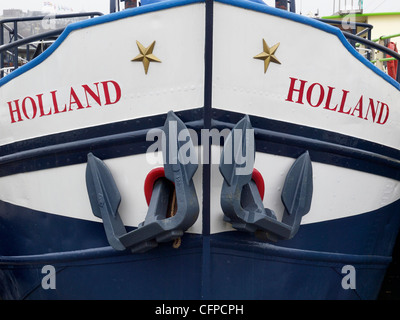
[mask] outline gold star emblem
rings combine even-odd
[[[267,44],[265,40],[263,38],[263,52],[253,57],[255,59],[264,60],[264,72],[265,74],[267,70],[270,63],[271,62],[278,63],[276,64],[281,64],[281,62],[275,57],[275,53],[280,44],[280,43],[275,44],[275,45],[270,48]]]
[[[134,58],[130,61],[141,61],[143,64],[145,72],[147,75],[150,62],[157,62],[161,63],[161,61],[157,57],[153,55],[153,50],[156,42],[154,40],[152,43],[149,47],[145,48],[139,41],[135,41],[138,47],[140,53]]]

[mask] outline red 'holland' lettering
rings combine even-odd
[[[290,77],[288,93],[285,101],[291,102],[303,105],[308,104],[311,108],[316,108],[320,107],[324,109],[370,121],[374,123],[382,125],[386,123],[389,117],[389,108],[388,104],[370,97],[367,98],[363,95],[357,97],[355,104],[348,101],[352,100],[348,97],[354,97],[349,90],[341,89],[337,89],[332,86],[327,86],[317,82],[310,83],[306,80]]]
[[[9,110],[11,123],[15,123],[27,120],[32,120],[36,118],[45,117],[57,114],[99,106],[103,106],[114,105],[120,101],[122,94],[120,85],[115,80],[106,80],[108,81],[96,82],[91,85],[84,84],[79,87],[70,87],[68,91],[64,91],[61,93],[57,90],[53,90],[46,93],[42,93],[13,100],[7,102]],[[59,97],[64,96],[63,103],[60,104]]]

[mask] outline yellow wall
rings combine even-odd
[[[368,16],[367,24],[368,23],[374,26],[372,30],[372,34],[371,38],[376,39],[381,36],[385,36],[393,34],[400,34],[400,15],[394,15],[392,16],[384,15],[382,16]],[[398,41],[400,46],[400,38],[393,38],[394,42]]]

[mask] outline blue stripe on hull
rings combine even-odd
[[[274,243],[261,242],[246,233],[228,232],[211,235],[184,234],[181,248],[174,250],[169,242],[143,254],[133,254],[115,251],[107,245],[102,224],[52,215],[0,202],[0,242],[8,245],[0,247],[0,298],[5,299],[372,299],[376,298],[388,265],[400,222],[398,213],[400,200],[379,210],[347,218],[301,226],[297,235],[291,240]],[[341,269],[344,265],[353,265],[356,271],[356,290],[344,290],[341,285],[342,278]],[[44,276],[41,272],[43,265],[53,265],[56,270],[56,289],[42,289],[41,282]]]
[[[145,153],[153,142],[145,138],[149,129],[163,126],[167,114],[160,114],[154,116],[135,119],[50,135],[17,142],[8,145],[0,146],[0,177],[9,175],[83,163],[87,162],[87,155],[90,151],[103,160]],[[258,152],[296,158],[307,150],[313,162],[318,162],[373,174],[400,180],[400,151],[377,143],[325,130],[250,115],[252,125],[255,130],[256,148]],[[198,134],[198,140],[201,141],[201,130],[210,127],[219,130],[230,128],[242,118],[245,114],[212,108],[212,112],[206,108],[185,110],[176,113],[189,128],[195,130]],[[207,164],[203,164],[203,171],[207,171]]]

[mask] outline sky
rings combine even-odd
[[[38,10],[52,12],[49,9],[56,7],[60,9],[57,13],[67,13],[73,11],[73,12],[90,11],[99,11],[103,13],[109,13],[109,0],[51,0],[47,1],[41,0],[0,0],[0,15],[3,9],[22,9],[25,11],[29,10],[33,11]],[[318,12],[320,16],[326,16],[334,13],[333,5],[335,1],[337,6],[339,1],[337,0],[296,0],[296,12],[305,15],[309,14],[313,15]],[[363,0],[364,4],[364,9],[368,9],[368,11],[375,10],[391,8],[392,7],[397,9],[400,4],[400,0]],[[263,0],[268,4],[274,6],[275,0]],[[342,4],[346,0],[341,0]],[[347,0],[349,4],[351,0]],[[358,0],[354,0],[355,4]]]

